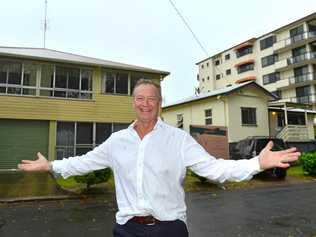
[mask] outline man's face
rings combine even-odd
[[[149,85],[144,84],[139,86],[135,89],[134,94],[133,107],[136,113],[137,119],[138,120],[142,122],[152,122],[156,120],[157,119],[161,104],[159,99],[157,90],[155,86],[149,84]]]

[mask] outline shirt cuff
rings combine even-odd
[[[261,169],[259,160],[259,156],[255,156],[254,158],[250,159],[251,165],[251,166],[254,170],[255,171],[258,173],[264,170],[262,169]]]

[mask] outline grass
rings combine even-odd
[[[299,178],[303,178],[307,176],[305,175],[304,174],[304,170],[303,172],[302,166],[294,166],[290,167],[287,171],[287,175],[290,176]]]

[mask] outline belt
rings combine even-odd
[[[150,215],[151,216],[134,216],[134,217],[129,220],[131,221],[139,224],[146,225],[153,225],[163,222],[159,220]]]

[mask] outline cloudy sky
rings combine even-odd
[[[163,94],[165,103],[170,103],[194,94],[194,88],[197,84],[196,78],[197,68],[195,63],[207,57],[184,24],[168,0],[117,0],[113,1],[107,0],[48,0],[48,16],[49,28],[47,35],[46,47],[52,49],[131,64],[169,71],[172,74],[163,81]],[[206,0],[172,0],[181,13],[185,18],[206,49],[209,56],[250,38],[259,36],[316,11],[316,0],[245,0],[241,1],[227,0],[216,1]],[[1,30],[0,45],[5,46],[30,47],[43,47],[43,36],[44,0],[12,0],[8,1],[2,0],[0,19]]]

